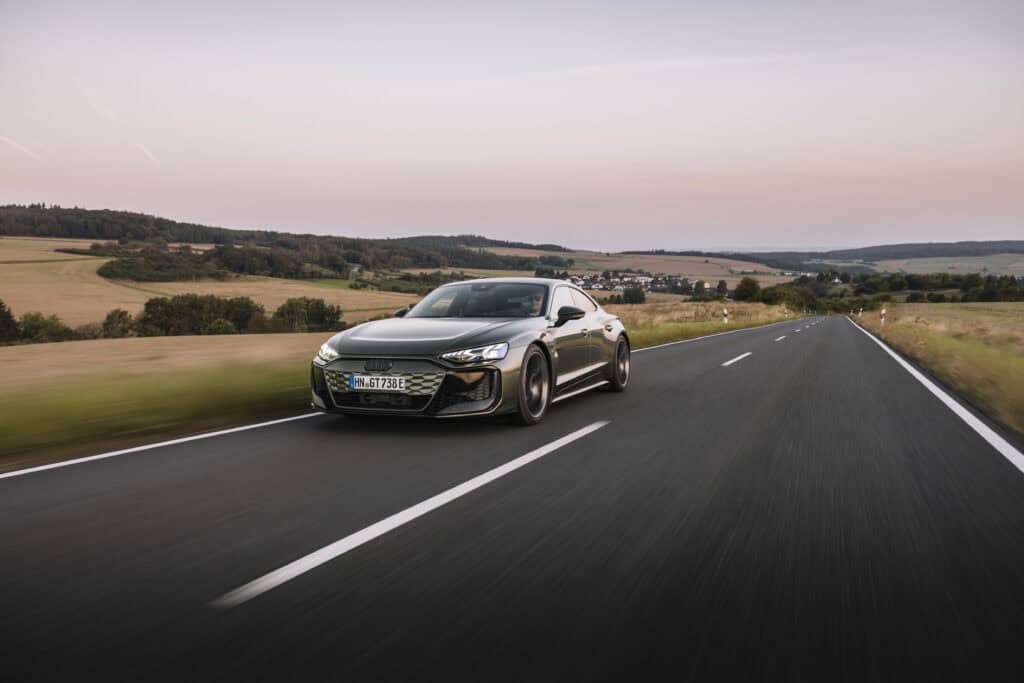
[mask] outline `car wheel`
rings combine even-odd
[[[536,346],[530,346],[525,352],[520,373],[518,410],[516,416],[518,423],[525,425],[532,425],[541,421],[546,413],[550,404],[551,392],[551,382],[550,371],[545,354]]]
[[[607,387],[610,391],[619,392],[624,391],[629,380],[631,351],[628,341],[625,336],[620,336],[617,340],[612,361],[611,362],[609,381]]]

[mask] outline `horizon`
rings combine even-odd
[[[791,0],[769,7],[748,3],[580,3],[456,4],[281,2],[207,4],[156,2],[140,6],[116,0],[79,5],[52,0],[0,10],[0,80],[11,103],[0,122],[0,203],[50,202],[66,206],[110,206],[204,225],[373,238],[469,233],[529,243],[554,242],[587,250],[822,251],[881,244],[1013,239],[1022,233],[1024,170],[1024,52],[1021,15],[1003,2],[869,2],[850,7]]]

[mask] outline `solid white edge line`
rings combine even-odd
[[[403,510],[298,559],[219,597],[210,604],[214,607],[229,608],[240,605],[354,549],[467,494],[607,425],[609,421],[598,421],[533,450],[510,461]]]
[[[0,479],[11,478],[42,471],[66,467],[73,465],[169,446],[255,429],[323,415],[320,411],[284,418],[210,432],[149,444],[63,461],[8,472],[0,473]]]
[[[552,400],[552,403],[556,403],[560,401],[580,394],[591,390],[609,383],[609,380],[603,380],[598,382],[562,395]]]
[[[922,384],[948,408],[969,426],[1019,470],[1024,474],[1024,455],[997,433],[904,359],[884,342],[863,327],[847,317],[848,321],[867,336],[891,356],[909,373]]]
[[[785,320],[769,324],[726,331],[683,340],[676,341],[645,347],[630,350],[634,354],[666,347],[695,342],[710,338],[743,332],[748,332],[766,329],[778,325],[791,323]]]
[[[736,357],[721,364],[722,367],[726,367],[731,365],[747,357],[752,355],[752,352],[747,352]]]
[[[776,342],[780,341],[786,338],[786,335],[782,335],[774,340]]]

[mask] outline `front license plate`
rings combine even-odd
[[[398,376],[358,375],[351,375],[349,381],[349,390],[358,391],[406,392],[406,378]]]

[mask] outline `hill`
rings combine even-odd
[[[653,250],[645,251],[629,251],[623,253],[672,256],[744,259],[782,270],[821,272],[835,269],[852,273],[863,272],[939,272],[947,270],[966,271],[974,265],[973,271],[986,270],[1002,274],[1018,274],[1011,266],[1024,259],[995,259],[987,263],[978,263],[985,257],[1012,254],[1024,254],[1024,240],[1000,240],[996,241],[968,241],[941,243],[904,243],[825,251],[719,252]],[[929,262],[915,263],[916,259],[928,259]]]
[[[352,264],[369,270],[419,268],[467,268],[532,270],[542,262],[537,258],[502,256],[483,248],[517,245],[549,252],[566,251],[558,245],[531,245],[501,241],[473,235],[416,237],[393,239],[366,239],[306,234],[295,234],[264,230],[238,230],[181,222],[133,212],[37,205],[9,205],[0,207],[0,236],[63,238],[146,245],[191,244],[216,245],[218,253],[183,258],[165,270],[183,274],[167,280],[189,279],[196,274],[224,271],[254,275],[270,275],[288,277],[344,277]],[[118,276],[131,276],[122,269]],[[98,255],[126,256],[117,253]]]

